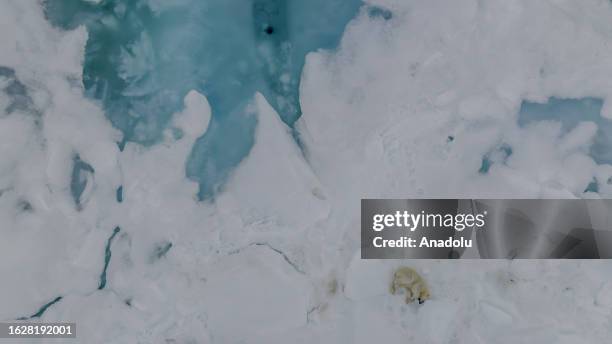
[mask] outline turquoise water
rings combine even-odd
[[[45,313],[47,309],[57,303],[63,299],[63,296],[58,296],[38,309],[35,313],[29,316],[20,317],[15,320],[27,320],[32,319],[39,318]]]
[[[539,103],[523,101],[520,108],[518,119],[519,126],[524,127],[540,121],[555,121],[560,123],[564,134],[569,132],[581,122],[594,122],[598,128],[590,154],[595,161],[600,164],[612,164],[612,151],[608,148],[612,146],[612,121],[601,117],[601,111],[603,104],[603,99],[590,97],[573,99],[552,97],[545,103]],[[507,160],[513,153],[512,147],[507,144],[502,144],[483,156],[479,173],[484,174],[488,173],[492,165],[498,163],[505,164]],[[593,181],[585,191],[591,191],[596,192],[598,189],[597,182]]]
[[[520,109],[518,121],[519,126],[524,126],[537,121],[557,121],[561,123],[563,132],[568,132],[580,123],[586,121],[595,123],[598,128],[595,139],[590,151],[590,154],[597,163],[602,164],[612,164],[612,129],[612,121],[606,119],[601,116],[601,111],[604,101],[600,98],[586,97],[588,98],[568,99],[551,97],[547,103],[538,103],[523,101]]]
[[[100,101],[108,118],[125,136],[119,147],[130,141],[147,145],[156,144],[169,122],[171,115],[182,108],[182,100],[189,90],[194,89],[207,96],[213,112],[209,130],[196,143],[187,164],[187,176],[200,183],[200,199],[211,197],[222,186],[229,173],[248,153],[253,144],[256,117],[245,112],[245,107],[256,91],[261,92],[290,127],[301,115],[298,93],[300,77],[306,54],[317,49],[332,49],[336,47],[348,21],[356,15],[361,5],[361,0],[175,0],[171,1],[145,0],[124,1],[105,0],[97,4],[76,0],[46,0],[45,15],[53,24],[67,30],[86,24],[89,35],[86,47],[83,71],[83,81],[87,96]],[[368,15],[391,19],[391,11],[370,7]]]
[[[489,170],[493,164],[498,163],[506,164],[507,159],[513,154],[513,150],[510,146],[506,144],[502,144],[502,145],[489,152],[483,156],[480,169],[479,168],[479,173],[484,174],[488,174]]]
[[[568,99],[551,97],[547,103],[538,103],[523,101],[520,109],[518,122],[520,126],[525,126],[537,121],[560,121],[563,132],[567,133],[575,127],[581,122],[587,121],[595,123],[598,127],[594,141],[589,153],[598,164],[612,164],[612,127],[612,121],[602,117],[601,112],[603,104],[603,99],[599,98],[590,97],[574,99]],[[594,192],[598,192],[599,188],[597,180],[593,180],[584,191]]]

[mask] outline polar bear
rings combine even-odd
[[[416,300],[421,304],[430,298],[430,293],[427,285],[423,278],[413,269],[409,267],[401,267],[395,271],[391,287],[391,293],[396,294],[400,289],[404,289],[406,293],[405,303],[410,303]]]

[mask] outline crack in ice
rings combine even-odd
[[[61,296],[57,297],[51,301],[43,305],[37,312],[30,316],[22,317],[16,319],[18,320],[27,320],[35,318],[39,318],[45,313],[48,308],[62,300],[64,298]]]
[[[105,288],[107,283],[107,269],[110,263],[111,257],[112,256],[111,245],[114,238],[119,232],[120,231],[120,227],[115,227],[112,234],[109,238],[106,245],[105,250],[105,256],[104,267],[102,272],[100,276],[100,280],[98,288],[98,290],[101,290]]]

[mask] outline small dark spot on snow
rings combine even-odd
[[[18,209],[24,212],[29,212],[33,211],[33,207],[32,207],[31,203],[25,200],[22,200],[18,202]]]
[[[151,256],[150,257],[150,262],[153,263],[153,262],[162,258],[165,257],[168,252],[172,247],[173,246],[172,242],[166,241],[165,242],[159,243],[156,246]]]
[[[269,35],[273,34],[274,33],[274,29],[273,27],[268,25],[268,26],[265,27],[264,32]]]
[[[389,10],[384,8],[378,7],[370,7],[368,13],[371,19],[372,18],[381,18],[385,20],[389,20],[392,19],[393,13]]]

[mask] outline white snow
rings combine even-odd
[[[230,343],[273,333],[289,331],[306,325],[307,305],[304,296],[306,289],[306,279],[293,269],[275,252],[263,247],[252,247],[221,259],[210,271],[208,285],[203,295],[206,300],[204,307],[215,311],[209,313],[208,321],[213,341],[220,343]]]
[[[80,80],[86,29],[60,33],[46,22],[38,1],[7,1],[0,3],[0,66],[11,68],[32,99],[32,110],[0,115],[0,322],[31,315],[58,295],[64,298],[45,311],[40,321],[77,321],[79,343],[177,342],[216,343],[367,343],[607,343],[612,333],[611,263],[607,261],[429,261],[364,261],[359,258],[359,198],[512,197],[610,197],[611,184],[600,185],[598,194],[582,192],[594,177],[604,181],[612,176],[612,166],[596,164],[588,154],[596,126],[585,122],[564,135],[558,123],[540,123],[520,128],[516,119],[522,99],[545,101],[549,97],[604,97],[603,116],[610,116],[612,62],[612,4],[602,0],[496,1],[452,0],[410,1],[390,0],[368,1],[393,11],[392,20],[372,19],[364,12],[349,24],[338,51],[321,51],[308,55],[301,83],[302,116],[297,127],[304,144],[305,157],[263,95],[254,95],[249,108],[258,118],[254,148],[233,173],[225,189],[214,201],[196,202],[197,185],[185,177],[185,163],[195,139],[206,131],[211,114],[205,96],[192,91],[185,98],[185,110],[175,115],[162,143],[148,148],[129,143],[122,152],[116,147],[122,136],[107,122],[99,105],[85,98]],[[388,294],[393,269],[401,265],[414,266],[430,284],[433,299],[422,305],[405,305],[402,296]],[[95,169],[87,204],[78,212],[69,194],[72,155],[77,154]],[[487,174],[478,173],[483,155],[502,144],[510,145],[513,152],[504,164],[498,158]],[[97,290],[108,240],[115,226],[122,228],[112,242],[106,289]],[[125,199],[118,204],[114,192],[122,185]],[[173,245],[162,255],[158,249],[168,243]],[[0,106],[9,101],[3,94]]]
[[[302,228],[307,225],[312,224],[326,217],[329,211],[321,186],[304,159],[288,128],[281,120],[262,95],[258,93],[255,97],[252,111],[258,114],[258,122],[256,130],[256,141],[248,156],[234,173],[228,186],[216,203],[218,208],[240,213],[243,219],[270,230],[273,226]],[[282,197],[275,196],[282,190]]]

